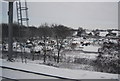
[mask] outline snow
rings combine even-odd
[[[72,41],[73,44],[79,44],[81,42],[77,41]]]
[[[118,44],[117,43],[119,42],[117,40],[111,39],[110,38],[110,42]]]
[[[107,36],[105,35],[109,33],[107,32],[100,32],[100,36]]]
[[[83,51],[94,52],[98,52],[98,48],[100,48],[100,46],[96,46],[91,45],[87,46],[80,46],[83,47]]]
[[[30,53],[32,51],[30,49],[25,47],[25,48],[20,49],[22,48],[14,49],[12,50],[19,52],[23,52]]]
[[[82,58],[93,59],[97,59],[95,58],[99,55],[98,54],[94,54],[84,53],[72,53],[72,55],[70,55],[66,54],[66,57],[71,57],[78,58]]]
[[[13,70],[5,69],[1,70],[4,71],[2,73],[4,77],[15,79],[27,79],[25,78],[30,79],[55,79],[57,78],[47,76],[39,75],[35,75],[37,74],[23,72],[18,71],[14,70],[16,71]]]
[[[119,33],[118,31],[113,31],[111,32],[116,33],[116,37],[117,35],[118,37]]]
[[[34,50],[35,51],[37,52],[42,50],[43,47],[39,45],[35,47]]]
[[[99,55],[98,54],[92,53],[86,53],[79,51],[63,51],[62,54],[65,54],[66,57],[78,58],[82,58],[93,59],[91,60],[97,59],[95,58]]]
[[[73,40],[80,41],[81,38],[73,38]]]
[[[0,68],[0,76],[3,76],[2,75],[2,68]],[[0,59],[0,67],[2,65],[2,61]],[[1,77],[0,77],[0,81],[1,81]]]
[[[16,62],[8,62],[4,60],[0,59],[0,61],[4,61],[3,62],[2,66],[10,67],[13,68],[20,69],[33,72],[38,73],[40,73],[50,75],[62,77],[72,79],[118,79],[118,74],[111,74],[107,73],[97,72],[82,70],[76,70],[66,69],[53,67],[45,65],[39,64],[26,63],[28,64],[21,63],[19,62],[20,63]],[[26,76],[24,75],[24,77],[28,77]]]

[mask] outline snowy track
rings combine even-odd
[[[58,79],[56,78],[51,76],[38,73],[31,72],[23,70],[10,68],[6,67],[1,67],[3,68],[2,71],[3,71],[2,74],[3,77],[6,77],[10,79],[27,79],[25,78],[30,79]]]
[[[99,72],[95,72],[83,70],[75,70],[65,69],[57,68],[49,66],[38,64],[34,64],[28,63],[26,64],[18,62],[12,62],[14,63],[8,62],[4,60],[2,65],[0,66],[4,68],[3,71],[3,76],[9,76],[9,78],[18,79],[32,79],[30,78],[35,79],[47,79],[45,78],[52,79],[68,79],[73,80],[77,79],[75,80],[80,79],[118,79],[118,75],[116,74],[112,74]],[[12,70],[7,70],[10,69]],[[18,72],[21,71],[20,73]],[[28,73],[25,73],[26,72]]]

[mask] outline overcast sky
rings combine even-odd
[[[73,28],[84,27],[82,28],[94,29],[98,28],[99,29],[116,28],[118,28],[118,3],[116,2],[28,2],[29,14],[29,24],[32,25],[38,26],[43,23],[53,24],[62,24],[66,26],[68,26]],[[2,22],[7,22],[7,4],[5,3],[3,3],[2,8],[2,13],[3,17]],[[14,7],[14,21],[16,21],[16,10]]]

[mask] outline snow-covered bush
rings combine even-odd
[[[120,66],[119,52],[118,49],[119,45],[117,45],[113,43],[104,43],[102,47],[99,51],[99,54],[97,58],[94,62],[96,68],[94,68],[98,71],[112,73],[116,73],[116,74],[120,73],[120,68],[119,70]]]

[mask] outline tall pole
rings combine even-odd
[[[12,28],[13,20],[13,2],[9,2],[9,10],[8,14],[9,18],[8,16],[9,25],[8,28],[9,26],[8,31],[9,29],[8,42],[8,61],[12,61],[12,57],[13,49],[13,26]]]

